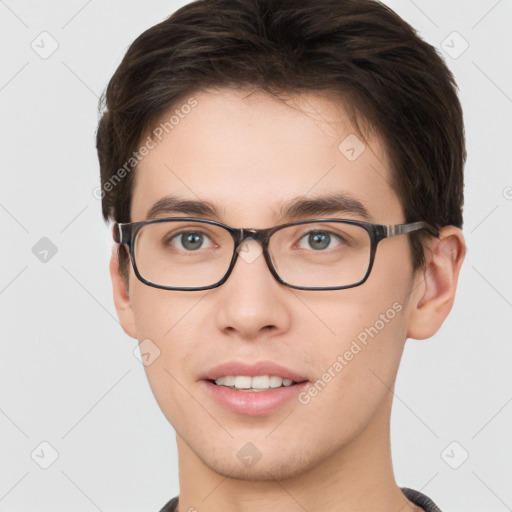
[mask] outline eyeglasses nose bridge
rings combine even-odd
[[[241,228],[238,234],[236,242],[237,250],[242,244],[251,239],[259,243],[262,248],[265,244],[265,240],[268,235],[268,229],[261,230],[248,228]]]
[[[262,255],[267,259],[265,253],[266,246],[267,230],[248,229],[244,228],[239,231],[235,246],[235,250],[238,256],[239,256],[247,263],[252,263]],[[256,242],[257,246],[251,248],[251,246],[246,244],[251,241]]]

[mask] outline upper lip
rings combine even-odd
[[[202,377],[203,380],[215,380],[220,377],[225,376],[251,376],[251,377],[268,375],[271,376],[277,376],[291,380],[295,382],[302,382],[310,379],[294,371],[270,361],[263,361],[255,363],[246,363],[239,361],[230,361],[218,365],[206,372]]]

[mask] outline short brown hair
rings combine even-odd
[[[153,125],[169,110],[196,92],[216,87],[250,88],[274,94],[328,91],[342,99],[350,98],[353,111],[349,113],[354,120],[359,116],[373,127],[384,143],[392,168],[395,189],[402,203],[407,223],[422,219],[437,227],[452,225],[462,228],[463,172],[466,155],[463,116],[454,77],[435,48],[421,39],[414,29],[383,3],[373,0],[197,0],[179,9],[166,20],[147,30],[134,41],[109,83],[104,96],[104,111],[97,130],[97,146],[101,176],[103,217],[118,222],[129,222],[134,172],[138,161],[132,156]],[[413,269],[424,265],[423,233],[410,234]],[[120,251],[121,269],[126,271],[127,255]]]

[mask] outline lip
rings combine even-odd
[[[251,377],[264,375],[275,376],[279,376],[297,382],[302,382],[310,379],[305,376],[300,374],[285,367],[269,361],[263,361],[250,364],[234,361],[230,361],[219,365],[206,372],[201,378],[203,380],[214,380],[220,377],[229,375],[236,376],[251,376]]]
[[[205,389],[210,397],[223,407],[233,412],[250,416],[258,416],[272,413],[296,397],[308,383],[309,379],[287,368],[269,361],[248,364],[241,362],[231,361],[219,365],[206,372],[201,379]],[[218,378],[227,375],[243,375],[252,377],[261,375],[280,376],[298,383],[287,387],[272,388],[267,391],[252,392],[235,390],[224,386],[216,385],[213,381]]]

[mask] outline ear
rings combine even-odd
[[[120,271],[118,257],[118,246],[114,245],[110,262],[110,273],[112,281],[114,302],[118,317],[122,327],[126,334],[131,337],[137,339],[135,321],[129,294]]]
[[[407,336],[416,339],[425,339],[431,337],[437,332],[448,315],[453,305],[460,269],[466,253],[466,247],[464,237],[461,230],[453,226],[448,226],[440,229],[440,239],[433,239],[432,243],[425,251],[426,262],[424,269],[418,272],[415,280],[410,303],[411,308],[408,327]]]

